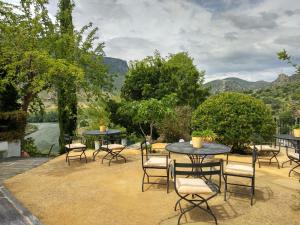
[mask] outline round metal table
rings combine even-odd
[[[121,131],[117,129],[108,129],[108,130],[104,132],[100,132],[100,130],[91,130],[83,132],[83,135],[91,135],[95,136],[108,135],[116,135],[121,133]]]
[[[190,142],[179,142],[175,143],[169,144],[166,146],[166,150],[170,152],[180,154],[184,154],[188,156],[191,161],[192,164],[202,164],[205,159],[210,156],[213,157],[214,155],[227,154],[231,151],[231,148],[227,146],[222,144],[212,143],[203,143],[203,146],[200,148],[194,148]],[[192,168],[193,171],[198,171],[196,170],[202,171],[202,167],[198,168],[197,166]],[[204,175],[203,178],[207,179]]]
[[[293,146],[299,151],[300,149],[300,137],[295,137],[294,135],[286,134],[277,134],[279,135],[275,135],[275,139],[276,138],[280,140],[290,141]]]
[[[227,146],[222,144],[212,143],[203,143],[203,146],[200,148],[195,148],[188,142],[178,142],[176,143],[168,144],[165,149],[169,151],[170,152],[180,154],[193,155],[203,157],[210,155],[228,154],[231,150],[231,148]]]

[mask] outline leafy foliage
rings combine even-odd
[[[161,99],[165,96],[174,93],[177,95],[179,105],[190,105],[191,107],[195,107],[207,97],[208,93],[208,89],[203,88],[204,71],[199,72],[188,54],[183,52],[182,53],[172,54],[166,58],[161,57],[157,51],[154,56],[150,56],[140,61],[136,61],[131,64],[128,72],[125,78],[125,82],[121,91],[121,96],[127,100],[143,100],[152,98]]]
[[[244,144],[250,143],[254,134],[260,136],[266,140],[270,139],[275,132],[275,125],[270,111],[262,101],[244,94],[228,92],[216,95],[209,98],[197,108],[193,114],[192,123],[194,129],[198,130],[211,129],[217,134],[219,139],[224,143],[232,146],[234,150],[239,150],[243,148]]]
[[[9,141],[18,139],[22,138],[25,131],[26,117],[26,112],[20,111],[12,111],[8,112],[0,112],[0,141]]]
[[[30,156],[36,156],[41,154],[36,145],[33,138],[29,137],[31,138],[27,138],[23,140],[22,140],[21,144],[21,148],[22,150],[27,152]]]
[[[160,123],[156,124],[156,127],[160,136],[159,139],[164,142],[176,142],[180,139],[183,139],[187,141],[190,140],[191,121],[192,113],[192,108],[189,106],[177,106],[174,110],[173,116],[171,117],[164,117],[164,118]]]
[[[170,95],[160,100],[153,98],[146,100],[127,102],[121,106],[118,110],[118,114],[122,116],[122,117],[126,117],[131,118],[132,124],[139,124],[140,129],[144,136],[149,136],[152,140],[153,134],[153,130],[154,126],[160,122],[166,117],[171,117],[173,114],[173,108],[175,103],[174,96]],[[149,128],[149,133],[143,129],[143,125],[147,125]]]

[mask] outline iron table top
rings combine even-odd
[[[113,135],[120,134],[121,132],[121,130],[115,129],[108,129],[108,130],[104,132],[100,132],[100,130],[91,130],[83,132],[84,135],[92,135],[96,136],[105,135]]]
[[[191,144],[188,142],[178,142],[176,143],[168,144],[165,149],[173,153],[183,154],[190,155],[197,155],[202,156],[213,155],[226,154],[230,152],[231,150],[231,148],[227,146],[222,144],[212,143],[203,143],[203,146],[200,148],[193,148],[192,144]]]
[[[274,136],[277,137],[275,138],[289,140],[296,141],[300,141],[300,137],[295,137],[294,135],[286,134],[279,134]]]

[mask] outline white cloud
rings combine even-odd
[[[99,36],[106,44],[105,52],[108,56],[122,58],[129,61],[143,58],[152,54],[157,49],[164,55],[181,51],[188,51],[193,58],[199,69],[205,69],[207,81],[212,79],[231,76],[233,75],[248,80],[274,80],[278,74],[282,72],[293,73],[293,68],[288,68],[286,64],[277,59],[276,53],[284,48],[295,57],[296,61],[300,59],[299,45],[298,38],[300,34],[300,1],[290,0],[195,0],[101,0],[87,0],[83,1],[75,1],[76,6],[73,16],[75,26],[79,28],[91,21],[100,28]],[[50,0],[49,12],[54,16],[57,8],[57,0]]]

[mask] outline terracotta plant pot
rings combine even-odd
[[[300,129],[299,128],[297,129],[293,129],[293,135],[296,137],[300,137]]]
[[[194,148],[201,148],[203,143],[202,137],[192,137],[192,144]]]
[[[106,126],[104,125],[100,125],[99,129],[101,133],[102,132],[105,132],[106,130]]]

